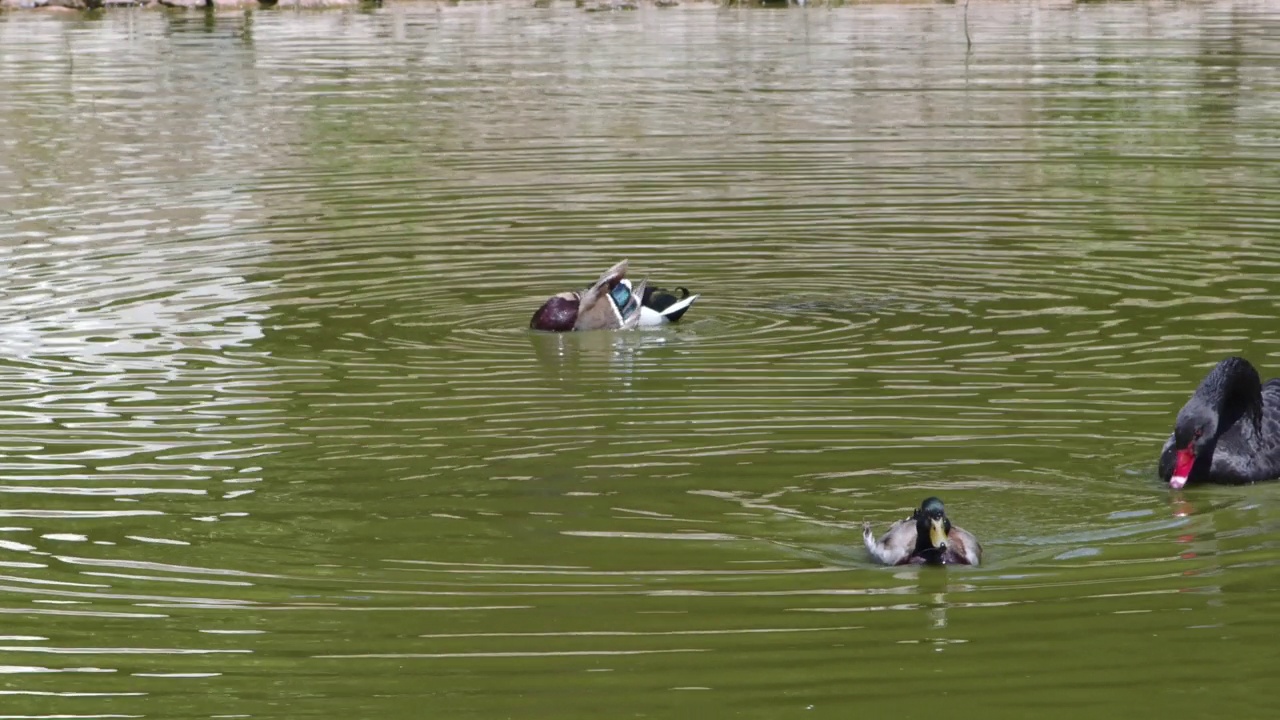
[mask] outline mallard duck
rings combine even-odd
[[[938,497],[928,497],[908,518],[894,522],[886,533],[877,542],[870,522],[863,523],[863,542],[874,559],[886,565],[919,564],[957,564],[978,565],[981,558],[981,545],[973,534],[951,524],[946,515],[943,502]]]
[[[629,261],[623,260],[606,271],[592,286],[581,292],[562,292],[547,300],[534,314],[529,325],[532,329],[559,332],[575,330],[628,329],[636,327],[640,323],[641,307],[636,291],[625,277]],[[644,284],[643,280],[640,284],[639,294],[643,294]]]
[[[677,321],[697,298],[684,288],[678,288],[674,291],[647,287],[644,280],[634,286],[626,277],[628,261],[623,260],[608,270],[587,290],[580,292],[562,292],[547,300],[534,314],[530,323],[531,329],[560,332],[575,330],[630,329],[640,326],[653,326]]]
[[[1174,489],[1180,489],[1190,481],[1231,484],[1251,483],[1280,477],[1280,379],[1273,379],[1263,384],[1256,369],[1245,358],[1229,357],[1216,364],[1178,413],[1173,432],[1164,444],[1159,461],[1159,477]]]

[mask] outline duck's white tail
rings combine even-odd
[[[660,311],[647,307],[641,308],[640,326],[656,326],[671,322],[678,321],[685,312],[700,295],[695,294],[681,300]]]

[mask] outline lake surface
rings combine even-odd
[[[0,615],[0,714],[7,718],[720,718],[1272,717],[1280,605],[1280,484],[1171,492],[1155,478],[1155,459],[1177,410],[1217,359],[1243,353],[1269,377],[1280,373],[1280,9],[1266,3],[999,3],[970,7],[950,5],[885,4],[835,8],[722,9],[711,5],[606,13],[513,5],[404,5],[363,12],[113,12],[93,17],[0,14]],[[624,256],[638,277],[703,293],[678,327],[625,334],[538,335],[524,328],[547,295],[584,286]],[[981,568],[876,568],[860,546],[863,520],[883,528],[933,493],[986,546]]]

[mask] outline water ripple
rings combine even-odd
[[[3,666],[14,717],[270,716],[283,698],[293,715],[441,714],[599,716],[604,705],[669,716],[671,689],[687,711],[780,717],[792,712],[899,711],[902,692],[945,692],[963,716],[967,697],[1020,713],[1049,697],[1060,707],[1261,715],[1266,674],[1239,667],[1238,657],[1265,657],[1277,529],[1275,488],[1206,488],[1172,496],[1153,479],[1153,456],[1190,389],[1221,355],[1244,353],[1272,376],[1280,370],[1275,304],[1277,16],[1266,4],[1220,1],[1158,8],[1124,3],[862,4],[850,8],[726,9],[707,2],[618,14],[500,3],[386,7],[358,13],[107,13],[88,24],[19,13],[0,16],[5,163],[0,163],[0,518],[6,651],[68,661]],[[637,277],[703,294],[679,325],[645,332],[548,335],[526,330],[531,313],[550,293],[582,287],[624,256]],[[887,526],[932,493],[944,495],[954,519],[984,539],[981,568],[874,568],[859,546],[862,521]]]

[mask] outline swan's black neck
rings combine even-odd
[[[1261,381],[1258,372],[1247,360],[1239,357],[1229,357],[1218,364],[1202,382],[1195,395],[1218,414],[1217,431],[1220,435],[1243,418],[1248,419],[1247,428],[1259,432],[1262,415]]]

